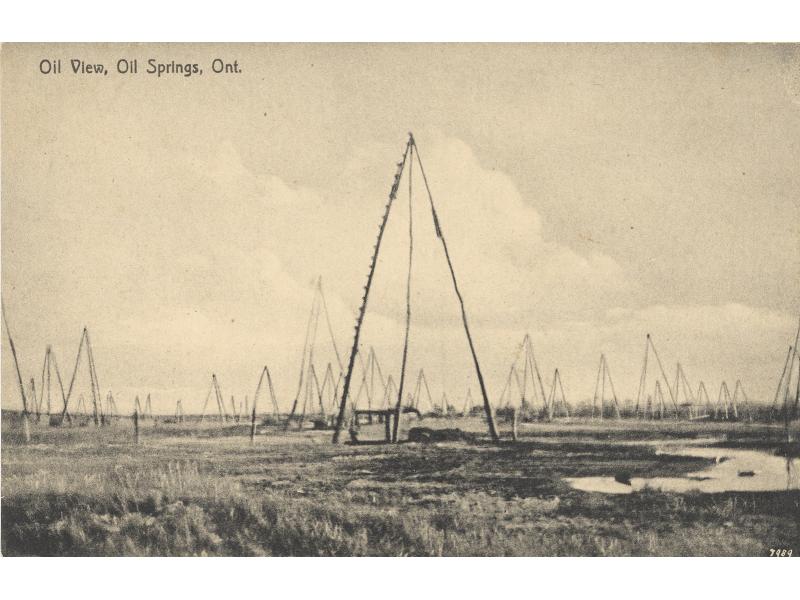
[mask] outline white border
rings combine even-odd
[[[0,9],[0,41],[575,41],[800,41],[800,3],[779,1],[741,2],[705,2],[679,0],[657,3],[639,1],[530,3],[464,1],[434,4],[433,0],[403,0],[388,3],[348,0],[286,3],[255,8],[237,0],[172,3],[148,0],[124,4],[81,0],[53,2],[5,2]],[[732,559],[411,559],[400,562],[390,559],[172,559],[4,559],[0,559],[0,591],[6,598],[35,597],[126,599],[189,598],[231,599],[248,595],[329,599],[369,597],[384,600],[416,598],[549,599],[587,598],[671,598],[679,594],[689,597],[778,598],[796,593],[796,567],[786,560]]]
[[[225,599],[261,597],[331,600],[365,598],[377,600],[440,599],[524,600],[625,599],[674,600],[676,596],[687,598],[758,598],[791,597],[796,589],[796,564],[790,560],[722,559],[680,559],[502,558],[383,559],[379,558],[305,559],[278,558],[268,559],[215,558],[139,559],[135,558],[105,559],[5,559],[0,560],[0,590],[6,598],[28,597],[90,600],[95,599]]]
[[[95,0],[49,1],[35,0],[7,0],[0,5],[0,41],[10,41],[545,41],[800,41],[800,4],[791,0],[727,1],[678,0],[653,2],[630,0],[562,0],[558,2],[513,2],[509,0],[473,1],[398,0],[380,3],[374,0],[297,0],[282,3],[246,2],[242,0],[169,2],[165,0],[143,0],[125,3]]]

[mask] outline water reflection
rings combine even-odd
[[[565,478],[573,488],[584,491],[617,494],[631,493],[647,489],[680,493],[692,491],[707,493],[738,491],[750,492],[800,489],[800,459],[791,459],[771,454],[765,451],[676,445],[660,445],[656,453],[677,456],[687,456],[714,459],[716,463],[709,468],[680,477],[625,478],[616,476]]]

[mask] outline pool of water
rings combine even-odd
[[[787,459],[764,451],[695,446],[687,443],[677,445],[672,443],[659,445],[655,453],[676,456],[687,456],[713,459],[716,463],[709,468],[680,477],[670,477],[630,478],[629,483],[617,481],[614,476],[566,478],[567,482],[574,488],[582,491],[615,494],[627,494],[647,489],[680,493],[694,491],[708,493],[736,491],[774,491],[800,488],[800,459]]]

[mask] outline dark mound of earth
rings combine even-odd
[[[414,427],[409,430],[408,439],[409,442],[414,442],[431,443],[438,442],[461,441],[474,442],[476,438],[475,434],[463,431],[457,428],[439,429],[435,429],[420,427]]]

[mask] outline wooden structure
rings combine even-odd
[[[17,354],[10,330],[8,325],[4,303],[2,303],[2,318],[6,331],[9,344],[13,358],[18,383],[21,396],[22,406],[23,435],[25,443],[30,443],[30,430],[28,416],[28,403],[25,391]]]
[[[318,276],[306,330],[297,389],[290,412],[285,423],[286,430],[294,421],[301,427],[308,412],[321,415],[324,420],[328,410],[337,410],[336,399],[342,376],[343,366],[334,334],[322,284],[322,278]],[[329,339],[338,367],[338,376],[334,376],[333,369],[329,361],[321,384],[314,361],[319,320],[324,314]],[[325,399],[329,393],[331,397],[326,408]]]
[[[252,408],[252,415],[256,414],[259,397],[262,387],[266,382],[270,396],[273,415],[276,419],[279,415],[279,408],[270,372],[267,365],[265,365],[262,370],[255,390]]]
[[[413,252],[412,172],[415,158],[425,187],[436,234],[442,245],[445,259],[449,269],[455,294],[459,302],[464,330],[483,398],[489,432],[494,441],[499,441],[499,436],[496,429],[488,396],[473,341],[469,329],[464,302],[459,289],[452,262],[437,213],[419,152],[412,133],[410,133],[401,161],[397,164],[397,168],[382,218],[373,251],[354,330],[353,342],[343,384],[338,416],[332,442],[337,444],[347,416],[347,402],[356,359],[359,353],[360,336],[381,244],[392,206],[397,196],[403,172],[408,165],[409,213],[409,237],[408,272],[406,290],[406,323],[399,383],[395,408],[395,419],[392,430],[392,441],[397,442],[399,422],[405,381],[411,314],[411,280]]]
[[[412,395],[411,406],[420,411],[420,401],[424,390],[425,393],[429,409],[434,411],[435,407],[425,374],[423,369],[419,369],[415,390]]]
[[[674,392],[674,401],[677,406],[686,408],[687,416],[690,419],[694,418],[693,410],[698,401],[692,391],[680,362],[678,362],[676,368],[676,374],[673,388]],[[680,402],[681,394],[683,390],[683,402]],[[678,415],[680,415],[680,409],[678,409]]]
[[[800,413],[800,354],[797,349],[800,342],[800,321],[798,326],[793,346],[789,346],[782,374],[779,380],[772,406],[772,416],[777,416],[778,410],[782,412],[783,419],[787,423],[793,418],[797,418]],[[794,389],[792,385],[792,377],[795,372],[797,366]]]
[[[530,335],[526,333],[516,353],[508,374],[505,385],[498,401],[499,405],[509,408],[516,405],[522,411],[538,410],[549,419],[553,418],[553,407],[548,396],[545,392],[541,375],[534,351]],[[530,394],[528,388],[530,384]],[[517,393],[513,393],[515,388]]]
[[[599,419],[603,420],[605,412],[606,402],[606,381],[608,383],[614,410],[617,419],[621,418],[618,399],[613,383],[605,354],[601,354],[592,405],[592,418],[594,418],[599,400]]]
[[[635,413],[640,416],[642,415],[641,411],[644,406],[644,402],[648,381],[648,363],[649,353],[652,352],[656,360],[664,387],[666,387],[670,400],[675,412],[676,418],[679,414],[679,410],[675,394],[670,384],[661,360],[653,343],[651,335],[647,333],[642,371],[641,372],[635,407]],[[659,384],[659,388],[663,387]],[[647,410],[645,409],[645,417]],[[652,409],[650,413],[652,417]]]
[[[201,410],[200,423],[204,420],[206,413],[206,409],[212,393],[214,394],[221,422],[227,422],[228,416],[225,406],[224,400],[215,374],[212,374],[212,379],[210,387],[204,402],[202,412]]]
[[[562,416],[569,417],[569,407],[564,390],[559,369],[557,367],[554,372],[550,393],[547,404],[550,408],[550,414],[557,417],[557,408],[560,407],[561,409]]]
[[[357,439],[356,432],[362,417],[366,417],[368,423],[372,423],[375,418],[379,423],[384,423],[384,441],[388,443],[393,441],[393,422],[397,424],[397,415],[395,410],[390,408],[384,409],[353,409],[353,427],[351,427],[351,438],[354,443],[365,443]]]
[[[54,352],[49,344],[46,349],[41,378],[40,393],[39,399],[36,402],[37,422],[39,419],[39,414],[42,410],[45,394],[46,396],[46,412],[49,425],[60,424],[61,419],[54,418],[54,413],[52,401],[52,373],[55,372],[61,399],[62,407],[66,406],[66,394]],[[65,418],[69,419],[69,414],[67,413]]]
[[[89,336],[88,329],[84,327],[80,340],[73,372],[67,392],[64,398],[63,408],[61,414],[61,421],[69,415],[68,408],[69,402],[74,391],[74,387],[83,352],[84,350],[87,358],[88,368],[92,398],[92,413],[94,424],[99,426],[101,417],[104,414],[102,405],[100,388],[90,340]]]

